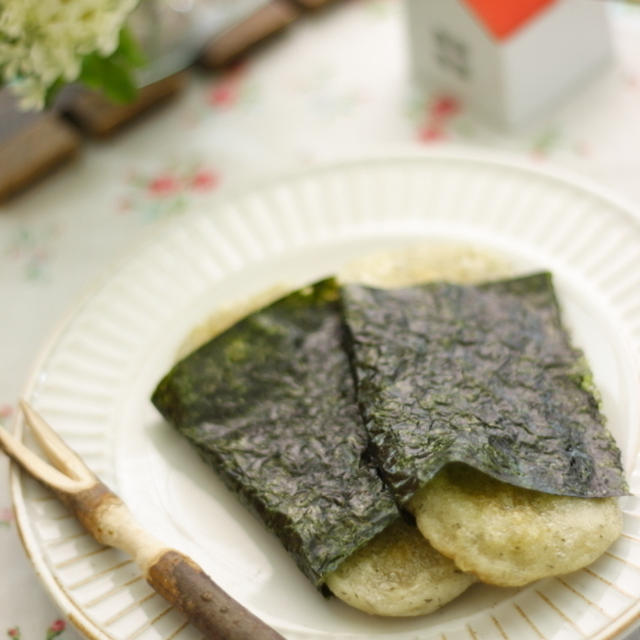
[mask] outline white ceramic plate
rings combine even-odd
[[[317,638],[402,640],[435,638],[448,640],[609,638],[629,628],[640,614],[640,500],[624,498],[624,534],[594,566],[562,578],[545,580],[518,591],[476,586],[435,615],[415,619],[377,620],[319,595],[294,566],[277,541],[236,502],[185,441],[161,421],[148,398],[189,331],[225,305],[285,282],[293,287],[332,272],[349,259],[376,250],[421,241],[463,241],[504,254],[522,269],[551,268],[568,322],[593,367],[611,429],[622,448],[632,490],[640,488],[638,453],[640,321],[640,219],[613,199],[579,181],[505,161],[465,155],[441,154],[346,164],[280,181],[236,198],[210,212],[195,212],[172,222],[115,271],[75,310],[44,352],[25,394],[99,475],[127,502],[142,523],[160,538],[194,557],[224,589],[292,640]],[[90,638],[188,640],[198,634],[148,586],[123,554],[94,543],[52,496],[14,470],[11,481],[20,530],[33,564],[60,606]]]

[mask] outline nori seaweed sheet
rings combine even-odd
[[[529,276],[475,286],[440,282],[396,289],[381,289],[347,284],[341,291],[356,379],[358,402],[370,437],[373,454],[384,479],[400,504],[404,504],[448,462],[462,462],[507,483],[552,494],[587,497],[617,496],[628,493],[618,449],[606,427],[593,389],[591,374],[582,352],[574,348],[564,328],[550,273],[539,273]]]
[[[250,315],[179,362],[158,385],[151,399],[161,414],[197,447],[202,457],[215,468],[224,481],[279,538],[314,585],[321,586],[324,576],[399,516],[395,501],[366,455],[367,437],[355,399],[355,388],[348,358],[343,345],[344,329],[340,313],[339,290],[334,281],[326,280],[294,293],[260,311]]]

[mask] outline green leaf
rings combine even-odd
[[[79,80],[82,84],[96,90],[100,91],[107,97],[115,102],[124,103],[132,101],[137,97],[137,88],[132,73],[132,69],[146,64],[146,60],[138,44],[128,28],[124,27],[120,33],[118,46],[114,53],[107,57],[103,57],[96,54],[90,54],[84,57]]]
[[[101,81],[101,58],[95,54],[89,54],[84,58],[79,76],[79,81],[89,87],[94,88],[99,88]]]
[[[112,56],[105,58],[92,54],[85,57],[79,79],[84,84],[89,87],[103,92],[107,97],[116,102],[126,102],[134,100],[137,94],[137,89],[129,71],[126,67]]]
[[[134,101],[137,95],[137,88],[129,70],[123,65],[108,58],[104,67],[104,81],[102,89],[106,96],[116,102],[120,102],[124,103]]]
[[[120,33],[118,46],[114,54],[130,64],[133,67],[141,67],[149,62],[132,33],[130,29],[125,26],[122,29]]]
[[[60,76],[53,84],[49,86],[46,92],[45,97],[45,109],[51,106],[60,90],[65,86],[65,82]]]

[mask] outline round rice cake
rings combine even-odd
[[[370,614],[386,616],[415,616],[430,613],[456,597],[474,582],[475,578],[459,570],[453,562],[436,551],[415,527],[399,520],[388,527],[371,541],[352,555],[340,565],[338,569],[326,577],[326,584],[334,595],[353,607]]]
[[[568,573],[591,564],[618,538],[622,529],[622,514],[616,498],[582,498],[550,495],[505,484],[462,464],[450,464],[412,498],[409,509],[414,513],[418,528],[437,550],[453,560],[462,570],[475,574],[482,582],[502,586],[520,586],[545,577]]]

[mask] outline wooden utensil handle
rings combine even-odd
[[[55,463],[57,468],[47,464],[11,435],[0,428],[0,450],[4,451],[36,478],[52,489],[93,537],[101,544],[117,548],[130,554],[153,589],[186,615],[190,622],[205,635],[207,640],[285,640],[281,635],[260,620],[217,586],[194,561],[177,551],[167,547],[139,525],[123,501],[95,476],[78,456],[71,450],[39,415],[24,402],[22,406],[26,420],[40,441],[43,448]]]
[[[187,616],[193,625],[203,633],[207,639],[216,640],[285,640],[282,636],[255,616],[225,592],[190,558],[174,550],[166,551],[148,570],[146,577],[152,587]]]
[[[139,526],[126,506],[107,486],[98,481],[90,488],[71,494],[60,494],[60,498],[71,508],[80,521],[99,542],[122,549],[134,557],[150,585],[163,597],[186,615],[190,622],[206,636],[207,640],[285,640],[282,636],[255,616],[225,592],[189,557],[175,550],[168,548]]]

